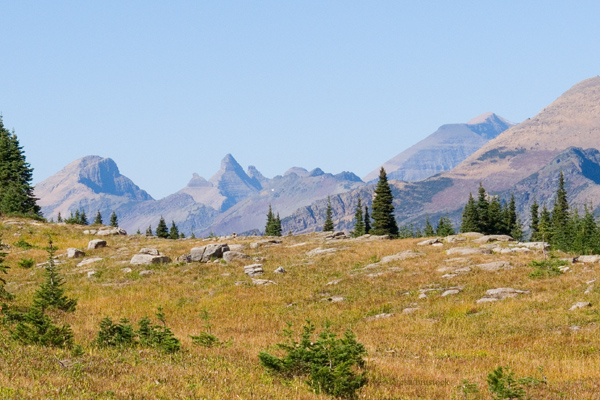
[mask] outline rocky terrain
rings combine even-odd
[[[146,398],[278,398],[317,399],[301,379],[286,381],[267,374],[258,362],[257,353],[284,340],[280,333],[289,321],[296,336],[307,318],[319,327],[328,320],[337,334],[350,328],[368,351],[368,383],[360,392],[360,398],[451,398],[462,395],[465,379],[487,394],[487,375],[498,366],[511,366],[518,377],[532,377],[525,391],[534,398],[595,398],[598,390],[600,360],[595,349],[598,335],[597,303],[600,295],[597,289],[600,257],[556,253],[565,265],[550,273],[530,263],[551,258],[544,243],[514,243],[510,237],[469,234],[439,238],[393,240],[372,235],[350,240],[343,232],[311,234],[276,238],[233,236],[200,240],[172,240],[126,234],[103,226],[84,227],[4,219],[0,223],[9,271],[6,289],[16,296],[11,305],[29,305],[34,291],[43,281],[48,233],[58,248],[56,261],[65,280],[65,294],[78,300],[75,313],[56,312],[50,315],[55,323],[69,323],[81,348],[76,352],[51,347],[23,346],[8,338],[9,325],[0,325],[0,389],[6,398],[91,397]],[[166,354],[157,349],[135,348],[118,350],[98,348],[92,344],[103,318],[138,320],[145,315],[152,316],[161,305],[168,325],[183,344],[177,355]],[[201,318],[203,310],[209,313],[209,330],[225,344],[214,347],[196,346],[190,337],[206,331],[207,321]],[[27,270],[16,265],[22,258],[33,258],[35,266]],[[434,382],[425,386],[416,380]]]

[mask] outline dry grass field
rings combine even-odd
[[[88,241],[96,237],[82,233],[87,227],[39,223],[27,220],[0,220],[1,241],[10,247],[4,263],[10,267],[5,288],[15,296],[13,305],[28,305],[44,277],[43,267],[19,268],[18,261],[29,257],[41,264],[47,260],[48,234],[57,247],[67,296],[79,299],[75,313],[51,312],[54,323],[70,325],[83,352],[74,355],[71,350],[21,345],[9,338],[9,325],[0,325],[0,399],[324,399],[329,397],[312,393],[302,377],[288,382],[268,373],[258,362],[258,353],[283,340],[281,332],[289,321],[298,333],[307,318],[319,327],[328,320],[337,334],[350,329],[367,349],[368,384],[359,391],[359,399],[490,399],[486,378],[497,366],[510,366],[518,377],[533,377],[546,382],[525,388],[533,399],[600,399],[599,290],[583,293],[600,274],[598,264],[573,263],[567,272],[554,277],[532,278],[529,261],[543,259],[541,252],[459,256],[445,253],[452,247],[480,247],[469,242],[417,247],[418,240],[325,240],[318,234],[283,237],[281,244],[251,248],[250,244],[264,238],[238,238],[221,242],[246,245],[243,253],[262,259],[264,275],[257,277],[277,283],[258,287],[244,272],[243,263],[229,265],[223,262],[129,266],[130,259],[142,248],[154,248],[174,259],[196,247],[219,241],[198,239],[166,240],[135,235],[106,237],[108,247],[87,251]],[[108,316],[114,321],[124,317],[135,323],[146,314],[152,318],[160,305],[165,312],[167,324],[182,343],[182,350],[171,355],[149,347],[118,350],[97,348],[91,344],[98,332],[100,320]],[[194,345],[189,336],[205,331],[201,311],[207,309],[213,334],[230,344],[209,348]],[[531,292],[495,302],[477,303],[488,289],[508,287]],[[77,264],[83,260],[62,257],[68,247],[76,247],[101,260],[78,268]],[[507,260],[511,267],[493,271],[481,270],[478,264]],[[383,257],[409,251],[419,254],[406,259],[377,264]],[[464,380],[478,384],[480,392],[466,396],[459,387]],[[437,270],[443,267],[471,268],[450,278]],[[306,253],[319,247],[338,249],[333,253],[311,256]],[[591,307],[570,311],[572,304],[582,301],[591,302]],[[443,288],[462,287],[460,293],[442,296]],[[26,250],[14,243],[27,242],[35,247]],[[288,272],[283,275],[272,272],[280,266]],[[435,289],[420,297],[420,289]],[[150,270],[154,273],[140,276],[141,270]],[[368,318],[386,313],[386,318]]]

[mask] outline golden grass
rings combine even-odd
[[[278,285],[252,286],[241,264],[199,263],[150,267],[130,266],[128,262],[141,247],[156,248],[173,259],[209,242],[189,239],[173,241],[133,236],[107,237],[108,247],[96,250],[86,250],[90,236],[82,234],[83,227],[36,223],[14,219],[0,223],[3,243],[13,246],[5,260],[10,267],[7,290],[16,295],[15,304],[27,305],[43,278],[43,268],[21,269],[17,265],[22,258],[34,258],[38,264],[46,261],[47,234],[51,234],[60,256],[69,247],[81,248],[88,257],[103,257],[103,261],[77,268],[78,260],[67,260],[61,267],[67,295],[79,299],[75,313],[53,313],[54,321],[72,325],[76,343],[83,345],[84,355],[74,358],[68,350],[22,346],[9,340],[7,327],[0,327],[0,398],[213,399],[325,399],[310,392],[301,378],[287,383],[268,374],[258,363],[257,353],[283,340],[281,330],[291,321],[298,332],[307,318],[318,325],[330,320],[336,333],[351,329],[368,350],[368,383],[360,392],[360,399],[439,399],[462,398],[457,387],[463,379],[480,384],[481,398],[487,398],[486,375],[499,365],[510,365],[518,376],[540,377],[537,368],[542,366],[549,384],[527,389],[537,399],[600,399],[600,345],[598,337],[598,290],[584,297],[585,282],[599,277],[598,265],[573,264],[572,271],[554,278],[530,279],[528,261],[542,257],[538,254],[467,256],[463,263],[446,254],[447,244],[442,248],[416,246],[417,240],[322,242],[317,234],[283,238],[283,244],[243,250],[252,257],[262,257],[265,274],[259,278],[274,280]],[[163,307],[168,325],[184,345],[178,354],[169,355],[150,349],[110,350],[91,347],[101,320],[108,315],[113,321],[125,317],[134,323],[146,314],[153,318],[158,305]],[[205,322],[199,317],[202,309],[209,311],[212,333],[232,345],[210,349],[194,346],[188,335],[199,335]],[[487,289],[500,287],[530,290],[531,294],[492,303],[476,304]],[[384,256],[410,250],[424,254],[419,257],[366,270],[361,269]],[[418,299],[418,288],[463,286],[462,293],[441,298],[441,291],[430,292],[427,299]],[[508,260],[515,268],[491,273],[479,270],[473,265],[497,260]],[[450,265],[471,266],[472,272],[446,280],[435,269]],[[330,255],[308,257],[305,253],[318,247],[341,249]],[[593,307],[575,311],[567,311],[574,302],[590,301]],[[39,247],[23,251],[13,245],[20,239]],[[391,318],[369,320],[365,317],[383,313],[395,313]],[[402,310],[416,303],[420,310],[403,315]],[[258,239],[239,239],[228,243],[249,244]],[[325,300],[332,296],[345,297],[345,301],[334,303]],[[271,272],[282,265],[289,273],[280,275]],[[153,275],[139,277],[140,270],[153,269]],[[57,360],[68,360],[73,364],[65,368]],[[99,273],[93,278],[87,278],[88,269]],[[131,274],[121,271],[126,267],[133,268]],[[335,286],[326,283],[341,279]]]

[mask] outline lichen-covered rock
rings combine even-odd
[[[85,256],[85,252],[76,248],[68,248],[66,253],[68,258],[78,258],[83,257]]]
[[[262,264],[254,264],[244,267],[244,273],[248,275],[249,276],[253,276],[262,275],[264,272],[262,266]]]
[[[244,261],[249,260],[252,258],[251,257],[244,253],[236,251],[228,251],[223,254],[223,258],[227,263],[231,263],[237,261]]]
[[[214,258],[223,258],[223,254],[229,251],[229,246],[225,243],[226,244],[219,243],[215,243],[204,246],[192,248],[190,254],[192,261],[199,262],[208,262]]]
[[[126,231],[122,229],[117,227],[112,227],[114,228],[103,228],[99,230],[94,234],[97,236],[102,236],[121,235],[127,235]]]
[[[137,254],[132,257],[130,264],[133,265],[143,265],[160,264],[164,264],[172,262],[169,257],[162,255],[141,254]]]
[[[104,247],[106,247],[107,243],[105,240],[99,239],[95,239],[88,242],[88,249],[96,249]]]

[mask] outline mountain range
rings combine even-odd
[[[534,199],[550,206],[559,172],[564,171],[573,204],[589,203],[600,194],[600,107],[600,77],[579,82],[534,117],[516,125],[492,113],[486,113],[464,124],[446,124],[425,139],[381,165],[386,168],[394,196],[395,213],[399,224],[422,224],[426,215],[434,218],[447,214],[456,224],[470,192],[475,193],[480,182],[490,192],[505,198],[515,194],[522,220],[526,221],[528,208]],[[89,217],[99,210],[107,217],[114,210],[119,218],[120,226],[129,231],[144,230],[149,226],[155,227],[161,215],[169,223],[172,219],[184,233],[193,232],[198,235],[258,232],[264,229],[265,218],[269,205],[282,217],[283,231],[298,233],[319,230],[323,225],[328,196],[331,202],[337,229],[351,229],[359,194],[364,204],[370,205],[374,188],[373,180],[380,168],[361,179],[350,171],[334,175],[317,168],[311,171],[296,166],[271,179],[265,177],[252,165],[245,171],[229,153],[222,161],[220,169],[208,180],[195,173],[184,189],[157,201],[121,174],[113,160],[96,156],[84,157],[69,164],[61,171],[37,185],[34,191],[46,218],[56,218],[59,211],[64,216],[77,209],[83,209]]]

